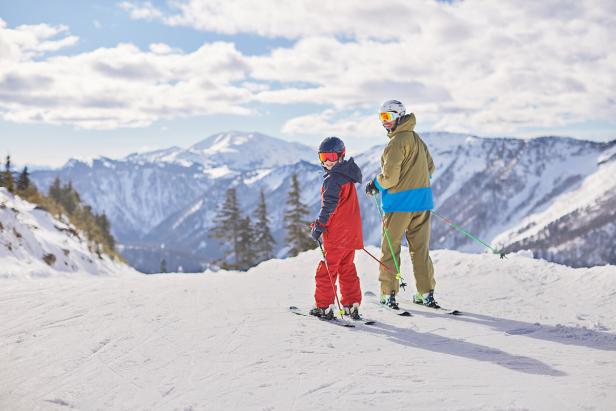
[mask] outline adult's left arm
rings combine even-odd
[[[401,169],[402,163],[405,157],[405,150],[401,140],[394,138],[389,143],[385,149],[383,155],[383,162],[381,172],[376,178],[377,187],[382,190],[384,189],[388,189],[397,185],[400,179]]]

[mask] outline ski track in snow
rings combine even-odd
[[[616,284],[616,267],[573,269],[513,254],[505,261],[489,254],[473,255],[450,251],[434,251],[438,298],[445,307],[462,310],[464,316],[453,316],[410,304],[412,288],[401,294],[401,305],[414,316],[398,317],[377,304],[377,264],[359,252],[356,258],[365,297],[361,312],[377,324],[347,329],[289,313],[288,306],[309,307],[312,303],[314,269],[320,256],[315,250],[291,259],[267,261],[247,273],[172,274],[147,276],[3,279],[0,288],[0,410],[322,410],[420,409],[449,410],[517,409],[560,410],[609,410],[616,402],[616,310],[613,301]],[[412,281],[407,250],[403,250],[402,271]]]

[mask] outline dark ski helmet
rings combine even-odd
[[[330,136],[325,138],[320,144],[318,149],[320,161],[323,162],[327,160],[331,161],[335,161],[343,159],[346,152],[345,146],[343,141],[339,138],[334,136]],[[327,153],[334,153],[338,155],[334,157],[336,158],[326,156]]]

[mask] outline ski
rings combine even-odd
[[[443,307],[430,307],[420,303],[413,302],[413,304],[419,307],[425,308],[430,310],[439,311],[449,315],[460,316],[464,314],[460,311],[456,309],[450,309]]]
[[[332,324],[349,328],[354,328],[356,325],[351,323],[347,320],[342,320],[338,318],[334,318],[330,320],[324,319],[319,317],[313,316],[301,310],[295,306],[290,306],[289,309],[294,314],[306,317],[313,317],[321,321],[330,323]],[[364,320],[363,318],[359,320],[351,320],[357,324],[368,325],[373,325],[377,322],[370,320]]]
[[[393,313],[399,316],[406,317],[412,317],[413,315],[408,311],[403,309],[397,308],[399,309],[395,309],[384,304],[376,300],[375,304],[380,307],[385,308],[387,312],[388,311]]]
[[[379,303],[379,305],[380,305],[385,308],[389,311],[399,316],[406,317],[412,317],[412,315],[409,311],[401,309],[400,308],[396,309],[387,306],[387,305]]]

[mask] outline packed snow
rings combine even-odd
[[[410,410],[611,410],[616,402],[616,266],[574,269],[515,254],[503,260],[492,254],[465,254],[454,251],[433,251],[437,282],[437,298],[444,307],[461,310],[464,316],[453,316],[409,303],[412,286],[399,296],[413,317],[399,317],[376,302],[378,266],[361,250],[356,258],[364,295],[361,312],[376,325],[344,328],[310,317],[294,316],[287,307],[295,305],[307,310],[312,304],[314,270],[321,256],[316,249],[285,260],[270,260],[246,272],[208,272],[201,274],[165,274],[145,276],[2,279],[0,289],[0,310],[3,327],[0,336],[0,410],[102,409],[107,410]],[[403,249],[402,272],[411,281],[409,252]]]

